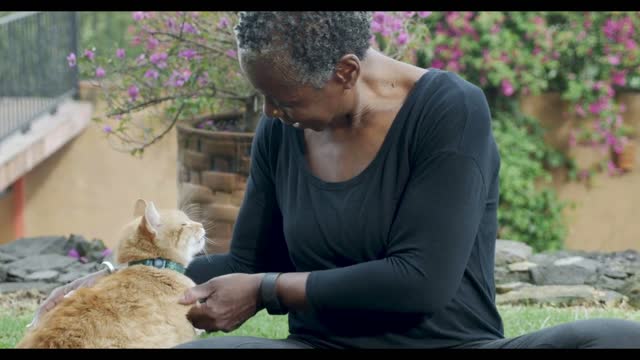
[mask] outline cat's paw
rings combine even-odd
[[[206,333],[206,331],[202,329],[194,329],[196,334],[196,336],[200,337],[202,334]]]

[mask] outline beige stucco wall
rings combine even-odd
[[[142,158],[115,151],[107,141],[99,127],[93,121],[84,132],[26,175],[26,191],[25,228],[26,236],[81,234],[89,239],[98,238],[113,246],[119,227],[131,218],[135,199],[142,198],[154,201],[158,207],[175,207],[177,200],[176,170],[177,150],[175,131],[171,132],[156,144],[146,150]],[[11,221],[13,197],[9,195],[0,200],[0,243],[12,241],[14,237]]]
[[[573,203],[576,207],[567,207],[565,212],[568,223],[568,235],[565,241],[565,247],[569,249],[605,251],[619,251],[629,249],[640,250],[640,223],[638,219],[640,212],[640,147],[636,146],[636,165],[634,170],[619,176],[611,177],[605,173],[596,174],[589,187],[586,183],[566,181],[566,172],[556,172],[553,177],[558,196],[561,200]],[[557,94],[550,94],[543,96],[522,98],[522,110],[540,119],[547,130],[546,140],[551,144],[571,155],[582,165],[591,164],[602,159],[608,159],[608,153],[589,147],[580,147],[569,149],[567,145],[569,130],[578,120],[562,115],[565,106]],[[624,94],[619,100],[627,106],[627,110],[623,117],[625,122],[640,131],[640,94]],[[637,137],[634,141],[638,146],[640,142]]]

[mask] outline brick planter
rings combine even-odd
[[[200,122],[207,120],[229,120],[242,117],[242,113],[229,113],[210,116],[204,116],[177,124],[178,148],[178,167],[179,205],[182,209],[197,209],[192,216],[207,225],[208,236],[214,243],[207,246],[207,253],[222,253],[228,251],[230,239],[244,194],[247,177],[249,173],[251,143],[254,133],[203,130],[196,127]]]

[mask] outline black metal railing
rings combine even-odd
[[[18,12],[0,18],[0,141],[17,131],[25,131],[34,119],[45,113],[54,111],[63,100],[77,94],[78,84],[78,69],[69,67],[66,58],[70,53],[77,53],[77,21],[75,12]]]

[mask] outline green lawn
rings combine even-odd
[[[603,317],[628,319],[640,321],[640,311],[632,311],[617,309],[565,308],[514,307],[502,306],[499,310],[504,320],[506,337],[509,337],[576,320]],[[207,336],[219,336],[246,335],[273,338],[282,338],[288,334],[286,316],[271,316],[262,311],[234,332],[228,333],[216,333]],[[17,314],[4,312],[0,314],[0,348],[12,348],[23,334],[25,327],[31,320],[31,313]]]

